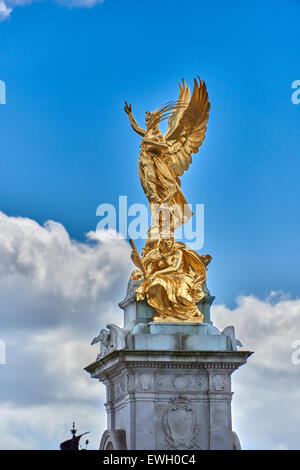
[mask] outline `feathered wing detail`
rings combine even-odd
[[[178,106],[174,109],[169,118],[168,123],[168,129],[165,135],[165,138],[168,139],[170,134],[175,130],[183,113],[188,106],[188,105],[190,101],[190,90],[187,86],[183,78],[182,81],[182,86],[179,82],[179,96],[177,102]]]
[[[169,147],[169,151],[165,156],[166,162],[173,177],[176,178],[182,175],[189,167],[192,161],[191,153],[197,153],[200,146],[205,138],[206,126],[208,120],[210,105],[206,88],[205,82],[198,77],[198,81],[194,79],[194,88],[192,96],[187,105],[177,106],[170,117],[169,122],[169,128],[166,134],[166,140]],[[188,95],[186,89],[188,89],[185,84],[180,89],[179,99],[187,99]]]

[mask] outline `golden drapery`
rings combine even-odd
[[[158,214],[164,214],[164,222],[166,226],[166,231],[172,232],[189,220],[193,214],[181,189],[179,178],[175,179],[171,174],[165,159],[165,154],[163,150],[154,148],[148,144],[142,143],[140,153],[139,162],[138,164],[140,181],[146,196],[149,201],[152,219],[152,224],[149,230],[149,237],[158,239],[162,230],[159,226]],[[163,135],[161,134],[161,140],[163,143]]]
[[[168,321],[203,322],[203,316],[196,305],[206,295],[203,291],[203,285],[206,279],[206,266],[210,261],[211,257],[209,255],[201,256],[182,243],[170,240],[161,240],[156,247],[148,251],[143,258],[143,265],[145,270],[144,281],[137,290],[137,300],[142,300],[146,298],[147,302],[156,310],[156,315],[153,321]],[[134,270],[133,278],[141,278],[141,274]]]

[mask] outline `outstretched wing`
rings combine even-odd
[[[98,344],[96,343],[100,342],[100,334],[92,340],[91,345]]]
[[[182,80],[182,86],[179,82],[179,96],[177,102],[177,106],[172,112],[169,118],[168,123],[168,129],[165,135],[165,138],[168,139],[169,137],[176,128],[183,113],[188,106],[190,101],[190,90],[187,86],[183,78]]]
[[[166,134],[166,140],[169,147],[169,151],[166,155],[166,162],[173,177],[175,178],[182,175],[189,167],[192,161],[191,153],[197,153],[200,146],[205,138],[206,126],[208,120],[210,105],[206,88],[205,82],[198,77],[198,81],[194,79],[194,88],[192,96],[185,108],[184,105],[176,108],[170,117],[169,122],[170,126]],[[184,83],[180,90],[179,99],[183,99],[187,100],[189,93],[188,87]]]

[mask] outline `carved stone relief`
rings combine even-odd
[[[138,391],[142,391],[153,390],[154,388],[154,378],[153,374],[142,373],[137,376],[137,389]]]
[[[213,376],[213,386],[215,391],[225,391],[226,387],[226,376],[221,374],[218,374]]]
[[[126,392],[127,394],[128,386],[128,377],[126,376],[122,376],[114,385],[114,398],[117,399],[124,395]]]
[[[155,385],[157,389],[162,390],[170,391],[174,390],[180,390],[184,391],[188,389],[192,391],[192,390],[197,391],[205,390],[207,387],[207,377],[203,374],[204,375],[199,375],[175,374],[177,375],[169,374],[157,374],[155,377]]]
[[[200,429],[197,414],[190,401],[186,397],[178,396],[172,400],[169,406],[164,411],[162,419],[162,427],[164,434],[164,441],[162,447],[164,449],[179,450],[200,449],[199,438]]]

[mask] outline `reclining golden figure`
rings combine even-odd
[[[136,248],[132,253],[132,258],[135,264],[139,267],[142,265],[143,270],[135,270],[132,275],[132,278],[139,279],[143,279],[143,282],[136,292],[138,301],[146,299],[148,303],[157,311],[153,321],[173,322],[171,321],[203,322],[203,315],[199,310],[197,305],[206,295],[203,291],[203,285],[206,279],[206,267],[209,263],[211,259],[210,255],[201,256],[189,248],[184,243],[176,242],[172,236],[170,239],[161,239],[158,243],[156,247],[151,249],[140,259]]]

